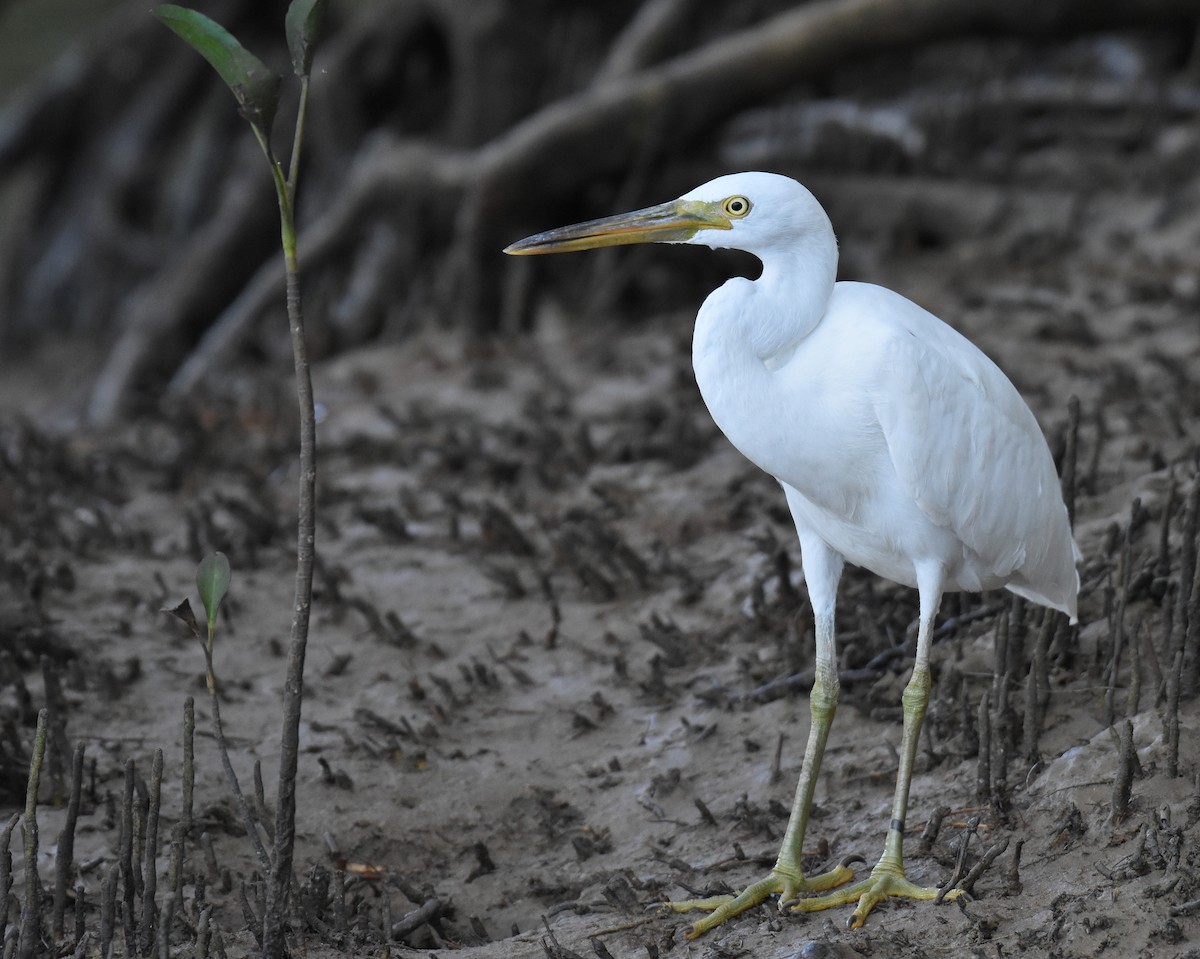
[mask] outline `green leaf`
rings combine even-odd
[[[218,611],[231,582],[231,568],[227,557],[222,552],[215,552],[205,557],[198,567],[196,580],[199,593],[206,612],[210,630],[215,627]]]
[[[260,131],[264,139],[269,138],[279,100],[280,78],[258,58],[247,50],[226,30],[214,21],[199,12],[172,4],[164,4],[154,8],[153,13],[208,61],[230,88],[238,102],[241,114]]]
[[[301,78],[309,75],[315,47],[320,37],[328,0],[291,0],[285,19],[286,35],[295,74]]]

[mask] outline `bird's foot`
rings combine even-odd
[[[901,897],[920,900],[931,900],[937,897],[940,890],[935,887],[918,886],[907,879],[902,865],[881,861],[867,878],[822,896],[802,899],[783,905],[794,911],[813,912],[857,902],[857,907],[847,921],[848,928],[859,929],[876,905],[889,897]],[[963,890],[953,889],[942,898],[952,900],[963,894]]]
[[[694,939],[739,914],[763,902],[772,895],[779,895],[781,906],[807,894],[825,892],[853,879],[853,872],[849,865],[856,857],[849,857],[830,871],[811,877],[775,867],[767,877],[750,885],[737,896],[721,896],[664,903],[663,905],[677,912],[704,910],[711,913],[694,923],[686,938]]]

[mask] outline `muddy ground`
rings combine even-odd
[[[844,274],[899,288],[968,334],[1011,375],[1062,456],[1071,395],[1081,400],[1076,533],[1084,555],[1079,629],[1058,633],[1050,650],[1052,693],[1033,761],[1023,729],[1025,677],[1041,614],[1026,608],[1009,642],[1026,648],[1008,688],[1013,746],[983,804],[977,795],[978,701],[993,684],[993,642],[1005,596],[947,597],[935,660],[935,688],[910,810],[910,876],[935,885],[951,874],[968,818],[980,819],[967,864],[1005,838],[1009,843],[963,904],[886,903],[859,932],[845,930],[846,909],[798,917],[763,906],[693,943],[682,940],[689,920],[647,907],[697,891],[742,887],[770,866],[781,838],[808,726],[806,678],[762,688],[811,667],[811,631],[795,538],[778,487],[735,453],[710,423],[689,371],[692,302],[636,327],[612,315],[586,318],[544,296],[532,335],[482,347],[437,331],[323,361],[316,370],[320,453],[319,566],[309,653],[299,786],[298,878],[345,862],[383,875],[350,880],[346,921],[315,913],[296,938],[311,955],[343,946],[355,955],[580,956],[1197,956],[1197,701],[1182,702],[1178,777],[1169,775],[1163,716],[1174,633],[1162,623],[1177,588],[1200,419],[1200,138],[1194,86],[1189,103],[1158,109],[1067,104],[1050,137],[1026,117],[1007,121],[1020,140],[978,150],[942,176],[818,174],[842,241]],[[247,785],[256,759],[273,794],[280,692],[292,589],[293,411],[282,374],[236,375],[205,399],[97,432],[72,419],[98,354],[67,339],[0,362],[0,624],[5,644],[6,814],[22,803],[22,759],[43,694],[38,652],[59,664],[69,704],[67,738],[85,743],[95,782],[86,789],[76,852],[93,907],[119,835],[112,807],[130,757],[146,777],[155,747],[165,751],[164,823],[180,815],[183,700],[194,695],[198,720],[196,810],[221,867],[211,876],[199,842],[189,844],[186,876],[203,873],[231,956],[252,951],[235,890],[254,865],[214,748],[199,645],[161,609],[192,594],[195,564],[210,549],[226,551],[236,572],[216,655],[235,769]],[[900,740],[899,697],[909,669],[915,594],[849,569],[839,599],[844,690],[808,835],[813,866],[881,851]],[[1141,769],[1127,815],[1114,822],[1115,727],[1129,716]],[[1122,546],[1137,497],[1124,623],[1138,644],[1109,683]],[[439,917],[385,948],[377,931],[431,899]],[[41,806],[43,876],[48,876],[63,810]],[[935,843],[922,853],[916,840],[939,804],[951,808]],[[638,261],[663,271],[707,251],[674,249]],[[730,168],[774,165],[764,154],[729,156]],[[1153,61],[1136,37],[1105,40]],[[951,228],[938,226],[954,207],[973,212]],[[232,870],[234,892],[221,894],[221,869]]]

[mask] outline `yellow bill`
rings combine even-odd
[[[693,238],[700,230],[713,229],[729,230],[732,223],[718,202],[680,199],[628,213],[611,216],[553,229],[525,238],[506,247],[503,252],[512,255],[527,255],[576,251],[611,246],[655,242],[685,242]]]

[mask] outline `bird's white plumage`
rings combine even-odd
[[[877,903],[888,897],[941,898],[936,888],[915,886],[905,875],[902,852],[910,784],[932,679],[930,654],[935,619],[943,590],[1005,588],[1076,617],[1077,556],[1050,451],[1030,410],[1004,374],[975,346],[930,313],[892,291],[864,283],[836,282],[837,244],[827,215],[812,195],[797,182],[774,174],[748,173],[718,178],[671,203],[538,233],[507,248],[513,254],[572,251],[633,242],[680,242],[746,250],[764,264],[758,280],[732,279],[708,296],[697,317],[692,358],[700,390],[718,426],[743,454],[781,482],[795,522],[813,611],[816,646],[810,731],[788,827],[774,869],[735,897],[674,902],[676,910],[714,910],[693,925],[692,938],[774,895],[803,912],[856,901],[852,924],[860,926]],[[919,590],[919,616],[912,676],[902,696],[904,725],[896,787],[883,854],[869,877],[849,885],[846,865],[809,878],[802,869],[807,821],[839,690],[834,621],[837,584],[846,560]]]
[[[918,586],[917,568],[923,563],[940,564],[948,589],[976,590],[1003,587],[1076,617],[1077,557],[1053,461],[1036,420],[1009,380],[976,346],[933,315],[894,292],[870,284],[835,281],[837,244],[826,214],[808,191],[787,177],[755,173],[718,178],[684,197],[703,201],[744,194],[752,203],[751,212],[728,230],[702,231],[687,242],[743,249],[760,257],[764,271],[758,280],[732,279],[710,295],[698,314],[692,355],[699,387],[718,426],[742,453],[784,485],[799,533],[809,531],[850,562],[905,585]]]

